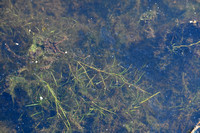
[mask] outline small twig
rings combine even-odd
[[[16,58],[25,60],[25,58],[16,54],[15,52],[11,50],[9,46],[5,43],[4,45],[5,45],[7,51],[9,52],[14,56],[12,57],[16,57]]]
[[[66,37],[66,35],[63,39],[54,44],[56,46],[69,38]]]
[[[48,48],[52,49],[54,53],[60,53],[64,54],[64,52],[59,49],[57,45],[61,43],[66,40],[67,40],[67,37],[64,37],[63,39],[55,43],[56,42],[52,42],[48,40],[50,39],[46,39],[45,43],[45,47]]]

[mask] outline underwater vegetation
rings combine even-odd
[[[56,131],[60,129],[67,131],[79,131],[96,130],[97,126],[99,131],[103,131],[106,127],[109,131],[122,130],[125,120],[133,119],[136,113],[142,105],[150,99],[159,94],[159,92],[153,95],[147,92],[138,85],[142,77],[143,73],[135,71],[133,84],[125,78],[128,74],[130,70],[121,68],[115,61],[103,70],[86,64],[81,61],[71,61],[63,59],[56,62],[56,65],[53,64],[49,70],[43,70],[38,73],[32,73],[26,74],[28,77],[23,78],[23,75],[9,77],[9,88],[5,91],[12,95],[12,99],[16,99],[17,95],[14,93],[21,93],[25,91],[26,102],[23,103],[32,119],[36,122],[35,129],[52,130]],[[130,131],[134,130],[131,125],[127,125]],[[115,129],[111,128],[111,124],[115,123],[116,125]],[[58,126],[59,123],[59,128],[51,127],[53,125]],[[91,126],[92,129],[87,129],[87,126]],[[20,102],[22,101],[12,100],[15,102]],[[47,126],[51,123],[50,127]]]
[[[199,41],[199,21],[193,18],[198,15],[198,1],[185,2],[165,0],[160,2],[139,0],[131,1],[98,1],[86,0],[80,1],[76,0],[62,1],[63,0],[32,1],[18,0],[20,1],[4,0],[0,2],[0,43],[0,100],[0,128],[5,131],[9,129],[15,132],[112,132],[186,132],[191,131],[198,121],[199,115],[199,71],[200,58]]]

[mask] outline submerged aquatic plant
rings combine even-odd
[[[117,42],[110,32],[106,29],[100,27],[100,36],[98,36],[96,25],[91,23],[95,30],[87,26],[77,19],[64,17],[59,24],[54,18],[59,16],[61,13],[53,15],[51,8],[48,8],[48,17],[45,16],[44,9],[39,6],[48,3],[39,4],[40,2],[34,2],[40,10],[37,14],[33,8],[29,0],[28,7],[29,14],[32,18],[26,18],[23,27],[30,38],[29,47],[22,53],[26,55],[26,63],[23,68],[19,67],[15,73],[7,77],[9,80],[7,91],[13,98],[13,102],[19,97],[27,97],[23,104],[19,102],[20,106],[26,107],[25,110],[34,122],[32,126],[35,131],[68,132],[78,131],[81,132],[86,132],[90,130],[94,132],[116,132],[122,129],[132,132],[136,126],[141,125],[146,128],[147,127],[138,116],[143,116],[143,112],[148,111],[142,108],[151,99],[161,93],[153,90],[149,94],[148,89],[149,84],[143,81],[144,72],[133,67],[126,68],[121,65],[119,60],[114,58],[110,58],[110,50],[99,50],[101,43],[110,48],[114,46]],[[18,88],[28,93],[17,95],[15,93]],[[12,51],[13,56],[11,62],[15,60],[18,56],[17,51]],[[63,36],[70,36],[70,39],[63,38]],[[122,28],[119,28],[125,33],[128,32]],[[134,26],[129,26],[137,29],[133,20]],[[87,20],[87,15],[82,17]],[[95,12],[93,16],[99,16]],[[131,35],[134,30],[130,29]],[[78,34],[83,37],[81,40]],[[134,125],[130,122],[134,120]],[[74,5],[78,4],[75,1]],[[34,16],[35,13],[38,15]],[[133,41],[134,39],[129,40]]]

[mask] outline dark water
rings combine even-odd
[[[100,132],[174,132],[179,133],[192,131],[199,120],[200,115],[199,110],[200,90],[200,41],[199,8],[200,4],[197,0],[191,1],[170,1],[166,0],[162,1],[153,0],[145,1],[140,0],[130,1],[74,1],[25,1],[2,1],[0,6],[1,10],[0,41],[1,52],[0,61],[0,126],[1,132],[6,132],[10,130],[17,132]]]

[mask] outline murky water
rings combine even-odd
[[[198,0],[171,1],[167,0],[160,1],[154,0],[146,1],[142,0],[124,1],[119,0],[111,1],[70,1],[54,0],[41,1],[37,0],[33,1],[18,0],[20,1],[4,0],[0,3],[1,14],[0,37],[1,44],[0,67],[0,109],[0,131],[5,132],[9,131],[18,132],[122,132],[181,132],[191,132],[199,120],[200,78],[200,46],[199,33],[200,29],[199,20],[199,9],[200,4]]]

